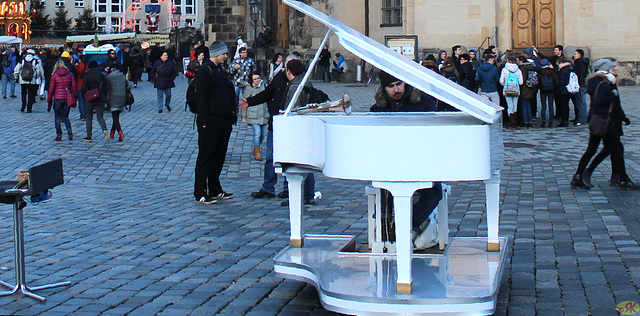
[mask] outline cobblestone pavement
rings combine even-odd
[[[0,315],[72,314],[85,315],[244,315],[332,315],[321,306],[315,288],[304,283],[280,278],[273,271],[273,256],[288,244],[288,210],[280,206],[280,199],[255,200],[248,195],[260,187],[262,163],[251,159],[251,131],[242,123],[234,127],[221,183],[235,198],[208,206],[195,204],[192,196],[193,172],[197,150],[192,114],[182,111],[186,81],[179,78],[173,93],[173,112],[156,113],[155,89],[146,81],[133,91],[137,101],[132,111],[123,113],[121,119],[125,135],[124,143],[103,140],[94,121],[94,141],[83,142],[85,128],[76,108],[70,116],[76,137],[73,141],[54,142],[53,114],[46,112],[45,101],[38,100],[31,115],[19,112],[20,98],[0,101],[1,122],[0,179],[12,180],[18,170],[62,156],[64,164],[66,184],[54,189],[51,201],[25,207],[26,262],[27,282],[33,286],[66,280],[73,282],[71,286],[40,291],[48,299],[44,304],[18,295],[0,298]],[[534,129],[505,132],[506,158],[503,171],[500,235],[511,237],[511,260],[504,272],[496,315],[616,315],[615,306],[625,300],[640,302],[639,193],[608,187],[610,164],[608,160],[592,175],[596,187],[588,191],[571,189],[569,182],[588,138],[585,127]],[[309,233],[354,234],[364,241],[366,226],[365,182],[332,179],[317,175],[317,189],[324,194],[319,204],[304,211],[304,230]],[[481,236],[486,234],[483,185],[480,181],[452,183],[449,222],[452,236]],[[639,153],[640,129],[639,108],[640,88],[622,88],[623,104],[633,124],[625,128],[626,161],[629,174],[640,179]],[[5,205],[0,212],[0,279],[14,282],[13,242],[11,206]],[[314,83],[336,100],[345,92],[351,96],[356,110],[366,110],[373,101],[374,88],[353,84]]]

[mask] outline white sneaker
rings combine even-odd
[[[218,202],[210,197],[204,197],[204,196],[199,199],[196,199],[196,203],[199,204],[203,204],[207,205],[216,203]]]

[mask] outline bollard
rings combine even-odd
[[[362,82],[362,65],[356,65],[356,82]]]

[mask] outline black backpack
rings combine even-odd
[[[11,58],[9,54],[3,54],[2,65],[4,67],[10,67],[11,63]]]
[[[195,78],[188,84],[188,86],[186,94],[186,103],[189,109],[192,113],[197,113],[197,104],[198,92],[196,88]],[[196,70],[196,74],[199,71],[204,67],[208,70],[210,75],[212,75],[212,71],[208,65],[203,65],[205,66],[200,67]]]
[[[29,81],[33,80],[35,74],[34,65],[35,59],[30,60],[32,61],[24,61],[22,67],[21,76],[23,81]]]
[[[555,90],[554,84],[551,75],[543,75],[542,77],[541,75],[540,91],[543,92],[554,92]]]
[[[308,95],[308,103],[322,103],[330,100],[329,96],[324,92],[323,91],[313,87],[304,87],[303,89]]]

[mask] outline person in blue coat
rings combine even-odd
[[[16,98],[15,91],[16,82],[13,75],[17,62],[17,58],[15,54],[15,48],[11,47],[5,51],[2,55],[2,65],[3,69],[2,80],[2,98],[7,100],[7,84],[10,83],[10,97]]]

